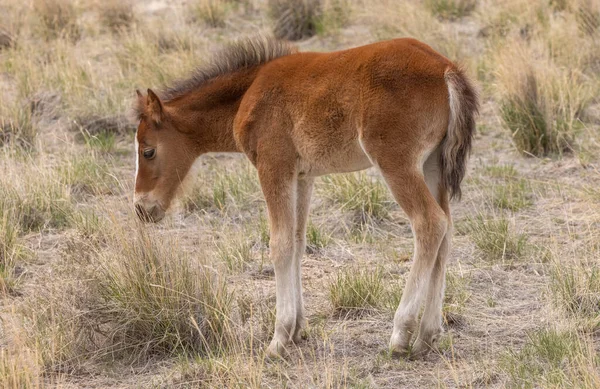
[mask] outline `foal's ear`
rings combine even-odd
[[[162,121],[163,117],[163,106],[161,101],[159,97],[150,89],[148,89],[147,92],[146,111],[148,116],[158,124]]]

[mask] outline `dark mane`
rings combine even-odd
[[[297,52],[297,48],[291,44],[271,38],[259,36],[255,37],[243,39],[231,44],[215,55],[209,64],[196,70],[192,77],[188,79],[179,81],[173,86],[161,92],[160,97],[165,100],[171,100],[187,93],[205,84],[206,82],[219,76],[260,65],[281,57]]]

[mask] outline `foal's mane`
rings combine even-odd
[[[297,48],[290,44],[270,37],[256,36],[249,38],[241,39],[227,46],[215,55],[211,61],[206,65],[195,70],[194,74],[188,79],[177,81],[174,86],[168,88],[160,93],[161,98],[167,100],[172,100],[200,87],[211,80],[220,76],[261,65],[278,58],[297,52]]]
[[[163,90],[159,94],[161,99],[167,101],[180,97],[204,85],[217,77],[261,65],[278,58],[298,52],[297,46],[273,38],[259,35],[253,37],[242,39],[230,44],[216,54],[208,64],[197,69],[190,78],[178,81],[174,85]],[[133,107],[135,115],[138,120],[144,116],[145,100],[138,98]]]

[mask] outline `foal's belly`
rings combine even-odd
[[[325,147],[322,144],[317,147],[306,147],[299,150],[299,176],[314,177],[331,173],[340,173],[351,172],[366,169],[372,166],[370,159],[364,152],[357,139],[339,144],[330,144]]]

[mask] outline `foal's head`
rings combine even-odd
[[[185,133],[180,130],[175,120],[175,112],[163,104],[160,99],[152,90],[148,89],[148,93],[145,97],[137,90],[137,111],[139,122],[135,140],[136,156],[136,172],[134,202],[137,215],[144,221],[158,222],[163,218],[180,185],[197,156],[193,152],[189,140]]]

